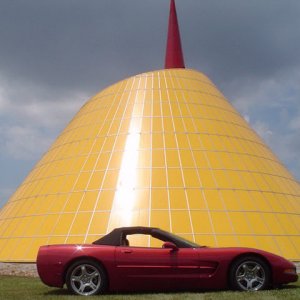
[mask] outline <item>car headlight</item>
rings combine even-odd
[[[284,270],[284,274],[294,274],[292,275],[297,274],[296,269],[297,268],[289,268]]]

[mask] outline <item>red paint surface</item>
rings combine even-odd
[[[167,44],[165,62],[165,67],[166,69],[175,68],[185,68],[184,60],[183,55],[181,43],[179,27],[177,17],[176,9],[174,0],[171,0],[170,5],[170,11],[168,31]]]
[[[108,287],[109,291],[170,291],[210,289],[223,289],[228,288],[228,276],[230,267],[235,258],[241,255],[257,255],[264,258],[271,267],[272,277],[272,284],[277,285],[292,282],[297,280],[297,275],[293,274],[285,273],[284,270],[294,268],[293,264],[281,257],[261,250],[245,248],[178,248],[176,252],[166,248],[132,247],[122,246],[84,245],[53,245],[40,247],[37,259],[37,265],[39,276],[44,283],[50,286],[59,287],[63,287],[65,280],[65,275],[70,265],[75,261],[81,259],[91,259],[100,263],[104,268],[108,277],[109,286]]]

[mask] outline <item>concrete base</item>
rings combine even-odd
[[[35,263],[4,263],[0,262],[0,275],[10,275],[19,276],[34,277],[38,277],[38,275]],[[295,262],[295,264],[297,268],[297,273],[300,274],[300,262]]]
[[[35,263],[4,263],[0,262],[0,275],[10,275],[17,276],[34,277],[38,277],[38,275]]]

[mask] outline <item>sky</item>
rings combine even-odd
[[[169,0],[0,0],[0,207],[5,203],[80,108],[90,97],[111,84],[137,74],[149,71],[163,69],[165,52],[169,7]],[[176,2],[186,67],[203,72],[211,79],[296,178],[300,181],[300,31],[300,0],[177,0]]]

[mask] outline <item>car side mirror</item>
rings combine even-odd
[[[174,243],[170,242],[165,242],[162,246],[163,248],[170,249],[172,251],[177,251],[178,249],[178,248]]]

